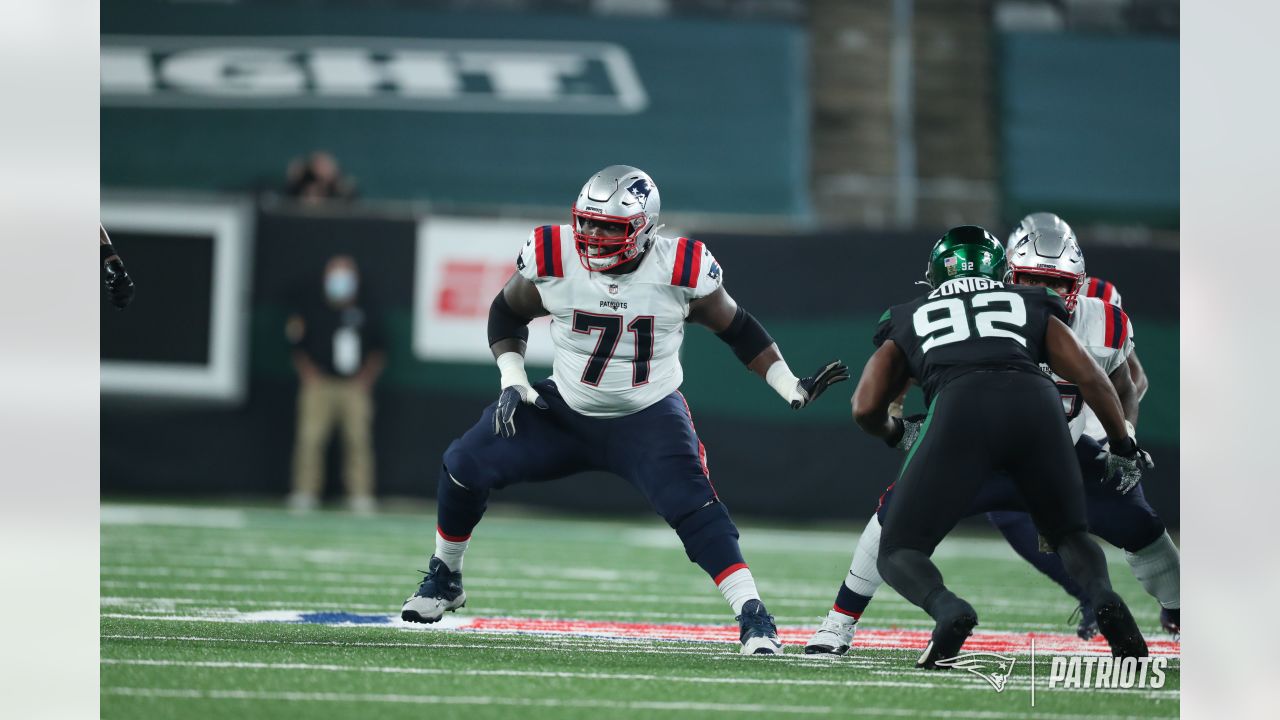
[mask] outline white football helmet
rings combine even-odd
[[[660,210],[660,197],[658,188],[648,174],[632,166],[614,165],[605,168],[591,177],[583,187],[572,209],[575,246],[583,267],[594,272],[609,270],[637,257],[646,250],[658,226],[657,222]],[[599,223],[611,224],[617,230],[612,234],[602,234]],[[591,234],[584,232],[584,221],[593,221]]]
[[[1011,234],[1006,254],[1009,282],[1017,284],[1021,276],[1053,277],[1069,280],[1070,287],[1064,299],[1068,311],[1073,311],[1085,278],[1085,263],[1082,251],[1071,227],[1057,216],[1050,213],[1035,213],[1024,218],[1020,227]]]
[[[1012,231],[1008,237],[1006,245],[1006,257],[1011,256],[1015,246],[1020,239],[1038,227],[1054,227],[1060,224],[1066,227],[1067,231],[1071,231],[1070,227],[1056,214],[1045,212],[1037,212],[1026,215],[1020,222],[1019,226]]]

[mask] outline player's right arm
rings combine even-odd
[[[1107,476],[1111,475],[1112,466],[1121,473],[1120,491],[1126,492],[1138,483],[1142,470],[1153,466],[1149,455],[1140,449],[1127,424],[1119,396],[1111,380],[1082,346],[1074,334],[1057,316],[1049,317],[1045,335],[1045,349],[1048,363],[1053,372],[1079,388],[1085,401],[1097,415],[1107,434],[1111,452]]]
[[[529,252],[531,246],[527,244],[516,271],[491,303],[488,320],[488,340],[500,373],[501,392],[494,415],[494,433],[506,437],[512,437],[516,432],[514,415],[519,404],[528,404],[540,409],[548,409],[548,405],[532,387],[527,375],[524,358],[528,336],[528,322],[547,313],[536,285],[532,279],[523,274],[528,266],[523,255]]]
[[[866,432],[881,439],[901,441],[904,430],[901,418],[892,417],[889,412],[890,405],[905,393],[910,381],[910,375],[905,355],[895,342],[887,338],[867,362],[851,400],[854,421]]]

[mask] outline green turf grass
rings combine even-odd
[[[1002,694],[969,673],[914,671],[914,650],[858,650],[843,658],[809,658],[793,645],[782,658],[741,658],[733,644],[646,641],[291,624],[222,622],[242,613],[269,610],[341,611],[393,615],[417,584],[430,553],[434,514],[387,514],[367,519],[329,511],[300,517],[269,509],[213,508],[167,509],[104,505],[101,560],[101,709],[104,718],[469,718],[600,718],[833,715],[866,717],[1045,718],[1177,717],[1180,662],[1175,660],[1162,690],[1048,690],[1048,657],[1039,658],[1035,710],[1029,707],[1030,679],[1025,655]],[[463,570],[469,600],[461,615],[726,625],[734,622],[726,603],[660,520],[600,521],[522,514],[497,506],[476,532]],[[856,541],[859,520],[844,531],[742,523],[743,547],[765,601],[781,627],[815,627],[829,608]],[[1075,603],[995,538],[948,538],[936,555],[950,586],[978,608],[982,630],[1071,632],[1066,620]],[[931,620],[885,587],[869,607],[862,627],[928,629]],[[1118,553],[1108,553],[1113,580],[1149,636],[1158,637],[1157,606],[1136,584]]]

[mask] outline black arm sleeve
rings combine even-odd
[[[727,329],[717,334],[719,338],[731,346],[736,357],[745,364],[749,364],[761,352],[771,346],[775,342],[762,325],[739,304],[734,318]]]
[[[529,334],[528,327],[531,318],[525,318],[516,313],[506,300],[503,292],[499,291],[490,307],[488,319],[488,339],[491,346],[498,341],[509,338],[517,338],[523,341],[527,342]]]

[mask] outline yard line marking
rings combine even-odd
[[[105,687],[101,692],[105,695],[173,699],[262,700],[357,703],[378,702],[392,703],[535,707],[588,708],[623,710],[695,711],[799,714],[833,714],[844,710],[827,706],[709,703],[705,702],[620,701],[585,699],[559,699],[545,698],[382,694],[329,693],[279,691],[275,692],[238,690],[204,690],[188,688]],[[961,718],[979,720],[1000,720],[1025,717],[1025,714],[994,711],[927,710],[896,708],[858,707],[858,714],[895,717]],[[1129,716],[1037,713],[1037,717],[1049,720],[1127,720]]]
[[[101,689],[104,694],[127,696],[184,699],[306,701],[354,703],[378,702],[424,704],[517,706],[522,707],[593,708],[623,710],[699,711],[800,714],[831,714],[833,709],[826,706],[709,703],[703,702],[620,701],[585,699],[559,699],[545,698],[382,694],[244,691],[246,690],[216,690],[118,687]]]
[[[108,618],[193,622],[244,623],[270,622],[375,627],[423,632],[476,632],[522,634],[562,637],[617,638],[717,643],[737,643],[738,626],[683,623],[648,623],[571,619],[469,616],[448,615],[435,624],[427,626],[401,621],[398,615],[339,612],[305,612],[281,609],[243,613],[231,610],[219,615],[154,615],[135,613],[101,613],[101,617]],[[930,631],[922,629],[864,629],[855,635],[852,645],[859,648],[912,649],[924,647],[929,641]],[[965,643],[966,650],[974,652],[1026,653],[1030,636],[1024,632],[988,631],[974,633]],[[1045,652],[1063,654],[1110,654],[1109,646],[1100,636],[1085,642],[1073,635],[1044,633],[1036,636]],[[806,643],[815,628],[790,626],[779,630],[779,638],[784,644],[801,645]],[[1152,655],[1180,656],[1180,642],[1153,638],[1147,642]]]
[[[200,508],[165,505],[112,505],[102,505],[100,512],[100,522],[101,526],[118,525],[168,525],[186,527],[197,527],[207,529],[241,529],[247,526],[247,517],[244,511],[236,509]]]
[[[116,665],[216,669],[238,669],[293,670],[312,672],[351,672],[387,674],[455,676],[516,677],[597,680],[651,681],[677,683],[730,685],[759,685],[761,678],[710,676],[670,676],[629,673],[601,673],[562,671],[491,670],[405,667],[338,665],[334,664],[247,662],[243,661],[193,661],[146,659],[104,658],[100,662],[105,665]],[[939,678],[945,682],[921,682],[878,680],[839,680],[771,678],[766,681],[771,685],[832,687],[881,687],[931,689],[946,686],[950,689],[968,690],[988,692],[985,686],[968,682],[966,678],[956,676],[954,685],[944,681],[952,678]],[[1177,697],[1179,690],[1160,690],[1144,691],[1113,689],[1116,693],[1138,694],[1157,699]],[[885,661],[901,666],[901,660]]]

